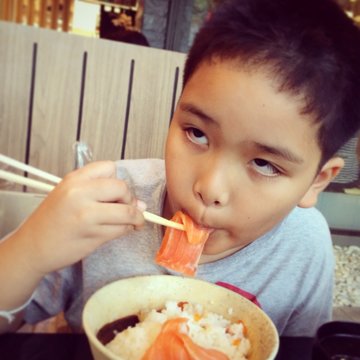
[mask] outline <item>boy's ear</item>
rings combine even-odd
[[[313,207],[317,202],[318,196],[337,175],[344,166],[344,160],[339,157],[334,157],[327,161],[323,166],[315,178],[313,182],[308,190],[302,198],[298,204],[299,207],[306,208]]]

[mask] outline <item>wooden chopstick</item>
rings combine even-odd
[[[173,221],[166,219],[158,215],[151,213],[147,211],[143,211],[143,215],[146,221],[150,222],[168,227],[170,227],[178,230],[185,231],[185,228],[183,224],[177,223]]]
[[[0,178],[8,181],[23,185],[46,192],[52,191],[55,186],[36,180],[12,173],[8,171],[0,169]],[[0,154],[0,161],[12,167],[22,170],[40,177],[45,179],[56,184],[60,182],[61,178],[45,172],[26,164],[24,164],[14,159],[12,159],[4,155]],[[150,222],[184,231],[185,230],[184,225],[166,219],[160,216],[151,213],[143,210],[143,215],[145,219]]]
[[[17,160],[11,158],[2,154],[0,154],[0,162],[15,168],[19,169],[37,176],[49,181],[58,184],[61,180],[61,178],[41,170],[29,165],[23,163]]]
[[[23,185],[40,190],[45,192],[49,192],[52,191],[55,186],[48,184],[29,178],[2,170],[0,168],[0,178],[8,181]]]

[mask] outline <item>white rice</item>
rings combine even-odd
[[[121,359],[128,360],[140,360],[156,338],[160,331],[163,323],[170,319],[182,317],[188,319],[187,325],[184,329],[193,341],[200,346],[206,348],[219,350],[228,356],[232,360],[246,360],[250,350],[250,341],[245,335],[244,325],[240,322],[232,323],[220,315],[204,310],[200,304],[183,303],[180,307],[176,301],[168,301],[160,312],[156,310],[145,311],[139,314],[140,322],[134,327],[130,327],[116,335],[114,339],[106,345],[111,351],[118,355]]]

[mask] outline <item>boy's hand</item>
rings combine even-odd
[[[28,255],[29,266],[42,275],[74,263],[90,254],[99,246],[108,241],[118,237],[143,225],[144,219],[141,211],[137,206],[136,200],[124,181],[116,179],[116,173],[115,163],[109,161],[92,163],[67,175],[59,185],[52,191],[38,208],[17,231],[15,238],[23,249],[27,251]]]

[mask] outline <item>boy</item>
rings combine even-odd
[[[74,328],[79,328],[83,303],[93,291],[109,282],[124,277],[145,274],[171,273],[153,262],[161,242],[162,231],[157,225],[145,224],[141,213],[145,200],[148,210],[170,218],[178,209],[188,213],[196,222],[213,230],[205,246],[197,275],[201,279],[218,283],[241,293],[255,301],[269,314],[281,335],[296,336],[312,336],[321,324],[331,319],[333,275],[333,258],[330,234],[324,218],[313,207],[319,194],[342,168],[344,162],[333,154],[358,129],[360,109],[356,97],[360,92],[360,32],[332,1],[244,0],[230,1],[216,11],[197,36],[187,61],[184,76],[184,88],[172,121],[166,145],[165,160],[122,161],[116,165],[110,162],[93,163],[67,176],[24,224],[1,244],[0,251],[2,296],[0,306],[3,317],[16,317],[10,324],[2,318],[2,331],[14,329],[22,319],[21,310],[25,310],[25,321],[36,322],[64,310],[68,321]]]

